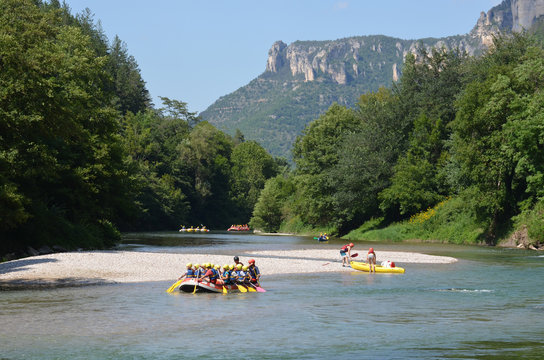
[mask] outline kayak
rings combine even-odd
[[[199,293],[205,292],[210,293],[223,293],[223,285],[218,285],[208,282],[204,281],[198,282],[193,279],[185,279],[179,287],[180,291],[184,292],[191,293],[195,292],[195,283],[196,285],[196,292]],[[228,292],[239,292],[238,286],[234,285],[225,285]]]
[[[376,265],[375,267],[376,273],[404,273],[406,269],[399,267],[384,267],[380,265]],[[370,270],[368,263],[352,261],[350,263],[352,268],[356,270],[364,271],[365,272],[369,272]]]

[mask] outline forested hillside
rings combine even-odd
[[[267,178],[275,176],[284,163],[276,161],[255,142],[245,142],[242,134],[232,137],[201,120],[181,101],[163,98],[163,108],[154,108],[135,60],[128,52],[125,44],[117,37],[110,42],[95,23],[89,11],[73,16],[68,7],[58,1],[0,0],[0,254],[15,253],[21,256],[31,247],[58,245],[67,249],[111,246],[120,238],[119,230],[177,229],[181,224],[219,227],[248,221],[259,192]]]
[[[496,38],[489,51],[480,57],[469,57],[460,52],[435,49],[431,52],[422,49],[414,56],[408,54],[402,77],[392,89],[383,88],[361,96],[353,108],[336,104],[308,126],[295,142],[294,155],[296,169],[289,177],[281,176],[268,180],[255,208],[252,225],[270,231],[299,231],[305,229],[322,229],[351,238],[366,239],[400,240],[413,238],[468,243],[484,242],[495,245],[498,240],[513,234],[537,243],[544,241],[543,206],[544,176],[544,51],[537,39],[524,33]]]

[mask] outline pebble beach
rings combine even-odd
[[[232,263],[232,256],[201,253],[195,254],[182,254],[126,251],[97,251],[58,253],[31,257],[0,263],[0,285],[4,287],[25,285],[34,286],[51,286],[55,285],[72,286],[98,284],[163,281],[175,281],[185,270],[186,263],[209,262],[220,265]],[[313,249],[309,250],[259,251],[238,254],[245,265],[250,258],[254,258],[263,276],[298,273],[311,273],[353,271],[350,267],[342,267],[338,251],[329,249]],[[411,263],[444,264],[454,263],[458,260],[451,257],[437,256],[408,252],[377,251],[378,262],[385,260],[393,261],[401,267]],[[353,259],[360,261],[364,260],[359,257]]]

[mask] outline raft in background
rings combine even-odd
[[[249,226],[245,225],[233,225],[226,230],[228,231],[250,231],[250,230]]]
[[[405,273],[405,269],[400,267],[384,267],[380,265],[375,265],[375,269],[376,273]],[[370,272],[370,269],[369,264],[362,262],[351,261],[350,264],[353,269],[362,271],[366,272]]]
[[[194,228],[192,226],[189,228],[185,228],[183,225],[181,229],[179,229],[179,232],[207,232],[211,231],[204,226],[201,228],[198,227]]]

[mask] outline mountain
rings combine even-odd
[[[471,55],[478,55],[492,43],[493,36],[500,32],[520,31],[542,23],[544,12],[544,0],[506,0],[486,13],[482,12],[475,26],[468,34],[437,38],[429,38],[414,40],[405,40],[381,35],[353,37],[329,41],[297,41],[288,45],[281,41],[275,42],[270,49],[265,71],[250,83],[227,95],[221,97],[199,115],[204,119],[232,135],[237,129],[241,130],[246,139],[257,140],[272,154],[290,159],[292,146],[296,138],[308,123],[315,119],[335,102],[350,107],[354,106],[361,94],[376,90],[381,86],[389,86],[400,78],[404,59],[408,53],[415,53],[418,46],[452,49],[457,48]]]

